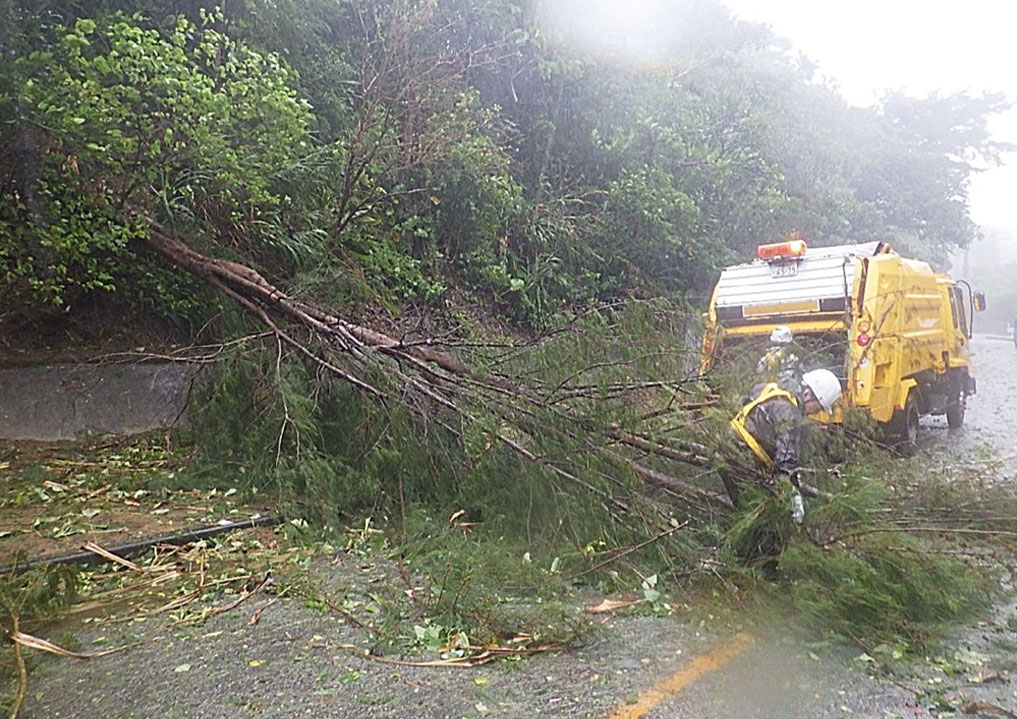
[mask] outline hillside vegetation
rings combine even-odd
[[[113,292],[124,307],[202,322],[212,300],[132,242],[143,231],[133,213],[146,212],[213,256],[248,262],[279,283],[346,305],[370,304],[397,315],[410,304],[449,309],[466,304],[538,328],[563,307],[626,296],[702,297],[717,268],[794,229],[819,245],[880,239],[937,262],[976,235],[967,213],[965,185],[974,165],[996,159],[1001,148],[987,138],[986,117],[1006,106],[1001,96],[889,97],[871,109],[852,108],[766,29],[734,20],[712,0],[659,3],[657,24],[641,45],[579,2],[298,0],[243,0],[221,11],[198,3],[125,0],[92,3],[6,0],[0,5],[4,66],[0,77],[1,167],[0,258],[4,323],[45,320]]]

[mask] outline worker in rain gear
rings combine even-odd
[[[794,343],[792,330],[787,325],[779,325],[774,328],[770,336],[770,348],[757,363],[756,372],[764,383],[777,383],[783,388],[796,394],[801,390],[800,384],[802,378],[801,351]]]
[[[830,414],[842,391],[840,380],[830,371],[823,368],[804,373],[798,392],[790,391],[774,381],[756,385],[742,403],[742,408],[731,421],[732,427],[762,463],[791,485],[793,516],[797,524],[804,519],[804,508],[799,490],[799,461],[805,434],[804,417],[824,411]]]

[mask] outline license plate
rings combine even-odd
[[[797,263],[777,264],[770,264],[771,277],[789,277],[797,275],[798,267]]]

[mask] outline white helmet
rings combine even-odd
[[[826,369],[816,369],[802,374],[802,384],[808,387],[827,413],[832,412],[833,405],[842,394],[842,388],[839,380],[834,373]]]
[[[772,344],[790,344],[793,338],[792,330],[787,325],[777,325],[772,331],[769,339]]]

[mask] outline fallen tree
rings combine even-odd
[[[722,509],[738,505],[740,484],[765,485],[767,478],[747,460],[726,450],[722,442],[713,447],[672,436],[663,439],[598,419],[594,414],[573,410],[562,398],[596,399],[599,392],[614,396],[658,389],[674,391],[695,385],[697,377],[648,382],[614,383],[602,388],[588,383],[550,387],[472,366],[452,354],[436,348],[429,340],[405,342],[289,296],[252,268],[232,261],[211,258],[194,250],[169,229],[148,218],[147,246],[175,265],[209,282],[269,329],[275,337],[322,370],[350,384],[378,403],[402,402],[422,419],[437,423],[456,436],[461,432],[453,425],[478,422],[475,407],[484,407],[506,425],[505,431],[493,431],[494,438],[517,455],[596,497],[613,514],[630,512],[628,503],[558,465],[553,458],[539,456],[530,446],[540,434],[554,433],[573,446],[593,452],[628,470],[644,482],[699,507],[703,503]],[[692,483],[662,469],[650,467],[621,448],[681,465],[712,471],[722,481],[726,495]],[[549,412],[559,420],[554,427],[537,415]]]

